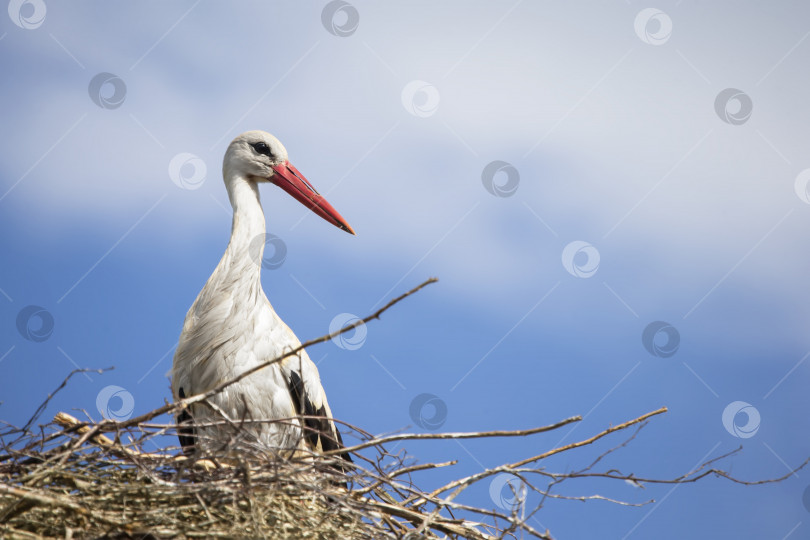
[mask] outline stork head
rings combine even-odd
[[[303,175],[289,161],[286,149],[277,138],[266,132],[257,130],[243,133],[231,142],[225,154],[223,168],[226,184],[233,178],[241,178],[254,183],[268,182],[277,185],[316,214],[336,226],[354,235],[353,229],[327,201],[315,189]]]

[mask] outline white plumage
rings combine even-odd
[[[223,176],[234,213],[230,241],[219,263],[187,313],[172,367],[172,388],[175,400],[208,391],[259,364],[277,357],[301,344],[295,335],[276,313],[265,295],[260,282],[261,262],[264,248],[265,220],[259,197],[258,184],[265,181],[276,184],[326,220],[353,234],[353,230],[289,162],[286,149],[274,136],[262,131],[249,131],[234,139],[228,147],[223,164]],[[199,402],[181,414],[181,444],[187,449],[193,445],[208,451],[222,451],[232,447],[234,438],[269,449],[309,448],[316,450],[328,450],[342,447],[316,366],[304,350],[295,355],[261,370],[231,385],[209,400],[212,406]],[[204,427],[192,425],[209,422],[223,422],[223,414],[234,424]],[[255,420],[293,419],[287,422],[255,422]],[[235,427],[244,419],[252,422]]]

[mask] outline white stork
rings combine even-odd
[[[261,286],[260,275],[264,242],[255,240],[265,233],[265,219],[259,197],[258,184],[268,182],[277,185],[327,221],[352,234],[354,230],[289,161],[286,149],[274,136],[262,131],[247,131],[231,141],[224,158],[223,176],[233,211],[232,231],[229,243],[219,263],[187,313],[172,367],[172,389],[175,400],[206,392],[259,364],[275,358],[301,344],[296,336],[274,311]],[[341,436],[334,423],[317,368],[303,349],[296,355],[260,370],[229,386],[209,399],[210,404],[198,403],[178,415],[180,442],[186,452],[197,448],[213,451],[227,450],[235,439],[269,449],[306,449],[321,451],[343,448]]]

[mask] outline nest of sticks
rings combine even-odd
[[[401,440],[525,436],[556,429],[579,420],[578,416],[534,430],[478,433],[400,434],[379,438],[355,430],[362,442],[350,448],[355,463],[351,470],[343,472],[336,466],[341,457],[303,454],[277,455],[246,445],[230,449],[226,456],[185,456],[177,447],[147,451],[174,436],[175,425],[148,422],[81,421],[65,413],[58,413],[52,422],[35,430],[8,427],[2,434],[3,451],[0,455],[0,536],[7,538],[159,539],[170,538],[358,538],[457,538],[484,539],[514,537],[520,531],[537,538],[551,538],[550,534],[530,528],[517,504],[512,512],[472,507],[456,502],[457,496],[469,487],[505,471],[520,476],[538,467],[537,462],[554,454],[591,443],[608,434],[641,423],[664,408],[610,429],[596,436],[519,462],[507,464],[454,481],[430,492],[418,489],[413,480],[414,473],[456,463],[407,464],[406,456],[385,451],[388,444]]]
[[[208,392],[166,404],[140,416],[122,422],[82,420],[61,412],[48,424],[36,425],[54,395],[81,369],[71,373],[22,428],[8,425],[0,430],[0,538],[155,539],[194,538],[353,539],[404,538],[409,540],[439,538],[467,538],[475,540],[528,537],[551,540],[551,533],[534,529],[529,522],[548,498],[581,500],[600,499],[637,507],[654,501],[627,502],[598,495],[565,496],[553,491],[563,481],[575,478],[608,478],[641,486],[646,483],[689,483],[714,474],[744,485],[779,481],[805,466],[810,459],[781,478],[751,482],[740,481],[712,464],[738,450],[710,460],[679,477],[666,480],[639,477],[613,468],[601,472],[595,468],[607,454],[626,446],[651,417],[667,412],[665,407],[607,428],[589,437],[522,459],[457,479],[429,491],[418,488],[414,477],[457,462],[419,464],[403,452],[391,453],[389,446],[410,440],[477,439],[495,437],[526,437],[555,430],[582,420],[577,416],[529,430],[461,433],[400,433],[379,438],[342,422],[345,439],[360,441],[349,448],[317,455],[304,453],[271,453],[239,438],[222,442],[223,454],[186,456],[177,446],[175,415],[190,404],[204,401],[230,384],[283,359],[273,359]],[[560,473],[547,471],[544,459],[591,444],[632,427],[625,439],[581,468]],[[478,507],[460,502],[460,495],[476,484],[493,482],[494,476],[504,474],[513,480],[509,506]],[[330,335],[304,343],[301,348],[317,344],[374,319],[397,302],[435,280],[429,280],[362,320]],[[539,502],[529,509],[527,494],[540,494]],[[347,465],[339,455],[349,451],[354,462]]]

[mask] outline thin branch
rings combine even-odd
[[[501,472],[508,472],[512,469],[518,468],[530,463],[544,459],[555,454],[590,444],[612,433],[626,428],[639,423],[653,416],[667,412],[667,408],[663,407],[657,410],[647,413],[637,418],[609,428],[588,439],[566,445],[514,463],[508,464],[463,478],[452,482],[431,492],[430,496],[434,497],[448,490],[463,487],[488,476]],[[461,491],[457,491],[451,498],[455,497]]]
[[[581,416],[574,416],[549,425],[523,430],[501,430],[474,432],[426,433],[414,434],[398,434],[371,440],[343,449],[329,451],[322,454],[326,456],[358,451],[366,448],[398,441],[409,440],[467,439],[476,439],[494,437],[521,437],[550,431],[581,420]]]
[[[114,367],[108,367],[110,368],[94,369],[75,369],[69,373],[58,387],[48,395],[44,402],[42,402],[28,421],[23,427],[21,431],[26,432],[41,415],[49,403],[59,391],[63,389],[74,375],[81,373],[86,373],[90,372],[102,374],[103,373],[114,369]]]

